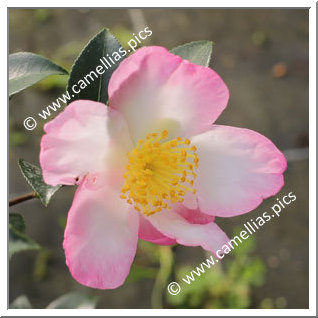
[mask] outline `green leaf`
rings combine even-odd
[[[77,94],[72,94],[71,101],[82,99],[91,100],[106,103],[108,99],[108,85],[110,77],[119,64],[123,57],[119,52],[121,46],[117,39],[112,35],[108,29],[104,29],[94,37],[90,41],[77,58],[73,65],[71,70],[67,89],[69,92],[73,92],[72,87],[76,84],[75,91],[82,90]],[[100,65],[105,72],[101,75],[95,70]],[[117,62],[113,56],[113,52],[117,57],[118,61]],[[110,61],[109,56],[116,63],[114,64]],[[110,63],[110,67],[105,60],[105,58]],[[107,70],[103,63],[104,63],[108,68]],[[121,56],[120,60],[118,56]],[[118,55],[115,54],[116,51]]]
[[[24,221],[21,215],[17,214],[9,214],[9,257],[11,258],[13,254],[14,254],[21,251],[30,250],[36,250],[40,248],[40,246],[35,242],[29,238],[25,235],[25,228]]]
[[[59,74],[63,75],[67,75],[68,73],[66,70],[47,59],[39,55],[33,53],[25,52],[18,52],[20,53],[9,54],[9,96],[10,96],[24,89],[49,76]]]
[[[170,52],[181,57],[182,59],[186,59],[195,64],[196,64],[208,67],[211,59],[213,42],[212,41],[208,41],[202,40],[204,41],[197,41],[188,43],[177,47],[171,50]]]
[[[64,295],[58,298],[52,302],[47,306],[47,309],[94,309],[96,305],[98,299],[97,296],[93,295],[89,295],[81,292],[71,292],[69,293]]]
[[[25,178],[29,184],[39,197],[42,203],[45,207],[47,207],[52,197],[55,193],[58,189],[59,190],[62,185],[53,186],[47,185],[44,181],[42,176],[42,172],[40,168],[22,159],[19,159],[18,163],[22,173]]]
[[[10,224],[18,231],[22,233],[26,232],[25,231],[25,223],[23,218],[20,214],[12,213],[10,214],[9,215],[9,224]]]
[[[29,300],[26,295],[22,295],[18,297],[9,305],[9,309],[32,309],[32,306]]]

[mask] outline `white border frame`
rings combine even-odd
[[[2,283],[0,293],[0,316],[7,316],[110,316],[118,316],[122,315],[133,316],[159,316],[163,315],[186,316],[274,316],[316,316],[316,191],[316,8],[316,1],[283,1],[279,0],[257,1],[224,1],[212,2],[199,0],[195,2],[196,6],[190,6],[186,8],[201,8],[205,7],[220,8],[232,7],[237,8],[251,7],[256,8],[309,8],[309,89],[309,130],[310,136],[309,145],[309,212],[310,219],[309,227],[309,309],[203,309],[199,310],[183,309],[83,309],[79,310],[73,309],[62,309],[58,310],[50,309],[7,309],[8,291],[6,282],[7,282],[8,264],[2,258],[0,275]],[[6,110],[4,106],[7,102],[7,79],[3,75],[1,88],[4,104],[0,109],[2,125],[0,125],[1,136],[7,136],[8,131]],[[25,2],[18,0],[6,1],[5,6],[1,8],[1,31],[3,35],[3,42],[7,35],[7,7],[25,7]],[[7,214],[2,210],[0,228],[1,238],[0,243],[1,255],[7,255]],[[49,5],[48,7],[65,7],[66,1],[68,7],[77,8],[78,1],[54,0],[54,6]],[[131,7],[132,3],[128,1],[116,0],[106,8]],[[158,7],[158,3],[140,1],[134,1],[134,7]],[[7,185],[2,183],[1,188],[2,192],[1,199],[3,206],[7,206]],[[178,7],[178,2],[169,0],[161,0],[160,7]],[[91,0],[89,8],[96,7],[104,8],[105,1]],[[43,1],[31,0],[27,4],[32,8],[45,6]],[[7,61],[7,50],[1,50],[1,61]],[[7,74],[7,64],[1,63],[1,74]],[[6,140],[2,137],[1,144],[2,149],[7,149]],[[1,166],[6,167],[5,157],[1,155]],[[182,0],[182,7],[189,5]]]

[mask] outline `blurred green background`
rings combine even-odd
[[[81,286],[72,278],[66,266],[62,246],[65,218],[72,202],[74,187],[63,188],[54,197],[49,207],[45,209],[37,199],[11,207],[9,211],[24,214],[27,234],[43,246],[41,251],[24,252],[14,255],[10,263],[9,274],[9,302],[14,301],[18,296],[27,295],[34,308],[44,308],[53,300],[66,293],[80,291],[92,296],[98,296],[97,308],[308,308],[308,86],[308,10],[294,9],[139,9],[9,9],[9,52],[28,51],[43,55],[69,70],[75,58],[91,37],[107,26],[119,39],[123,45],[137,32],[147,26],[154,32],[145,45],[159,45],[171,48],[194,40],[211,40],[215,43],[211,64],[229,86],[231,96],[228,106],[217,123],[249,128],[258,131],[272,140],[279,149],[286,151],[288,168],[285,174],[286,183],[278,197],[292,191],[298,199],[283,211],[280,218],[274,219],[264,226],[240,248],[185,289],[177,296],[170,296],[166,290],[168,282],[179,279],[202,262],[208,255],[200,248],[179,246],[163,247],[140,241],[137,255],[130,275],[125,284],[116,290],[99,291]],[[9,163],[10,199],[31,191],[19,171],[17,161],[21,157],[30,162],[38,164],[39,144],[43,131],[41,122],[34,131],[26,131],[22,124],[25,118],[37,113],[64,92],[68,76],[53,76],[14,96],[10,102],[9,115]],[[229,219],[216,218],[216,222],[231,236],[251,218],[255,218],[274,204],[276,198],[269,198],[257,209],[248,214]]]

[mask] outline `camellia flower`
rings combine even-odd
[[[51,185],[79,185],[68,215],[63,244],[66,257],[66,262],[74,279],[87,286],[103,289],[115,288],[122,285],[128,274],[136,252],[138,238],[161,245],[180,244],[188,246],[202,246],[206,251],[214,252],[229,241],[228,237],[214,222],[215,217],[232,217],[253,210],[266,198],[277,193],[284,184],[283,173],[286,168],[286,161],[283,155],[269,139],[251,130],[219,125],[212,125],[227,105],[229,94],[227,87],[217,73],[209,68],[190,63],[160,47],[148,47],[140,49],[124,60],[113,74],[109,83],[109,106],[96,102],[85,100],[74,101],[61,113],[44,127],[46,133],[41,140],[40,161],[45,182]]]

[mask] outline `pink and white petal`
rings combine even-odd
[[[108,176],[107,184],[103,179],[96,179],[95,176],[92,178],[85,177],[76,192],[73,203],[68,215],[63,244],[66,257],[66,263],[74,279],[86,286],[101,289],[113,289],[123,284],[129,272],[136,251],[138,236],[138,228],[139,218],[138,214],[131,210],[124,200],[119,198],[117,189],[111,187],[112,177]]]
[[[166,236],[160,232],[147,220],[145,216],[141,215],[140,216],[139,235],[138,233],[139,239],[140,239],[154,243],[160,245],[171,245],[176,243],[176,240],[170,238]]]
[[[198,209],[198,205],[197,198],[196,194],[195,194],[191,192],[186,192],[183,198],[184,199],[183,204],[183,205],[189,209],[194,210]]]
[[[215,218],[214,216],[202,213],[198,208],[192,209],[189,208],[184,205],[184,203],[181,204],[179,203],[173,205],[173,211],[178,214],[190,223],[195,224],[205,224],[209,223],[214,222]]]
[[[224,245],[228,243],[229,239],[225,233],[213,222],[202,224],[193,224],[188,221],[179,214],[171,210],[172,211],[165,210],[147,217],[150,222],[163,234],[177,241],[177,243],[188,246],[200,246],[206,250],[214,253]]]
[[[266,198],[278,193],[284,184],[283,173],[287,166],[286,160],[284,156],[269,139],[254,131],[246,129],[227,126],[214,125],[211,130],[199,135],[192,137],[192,143],[198,148],[197,152],[200,160],[195,184],[197,191],[197,197],[200,210],[204,213],[216,216],[229,217],[242,214],[250,211],[254,209]]]
[[[140,214],[139,238],[156,244],[163,245],[168,245],[175,244],[176,240],[168,237],[163,234],[157,229],[151,223],[146,216]],[[197,209],[189,209],[182,204],[175,204],[173,207],[173,211],[178,214],[188,222],[192,224],[205,224],[213,222],[216,217],[202,213]]]
[[[228,88],[218,74],[209,68],[193,64],[169,52],[164,47],[146,47],[140,49],[123,61],[112,75],[109,85],[110,107],[119,110],[125,117],[129,126],[134,142],[145,137],[148,132],[160,132],[167,129],[171,138],[178,136],[189,136],[203,132],[216,120],[226,106],[229,98]]]
[[[63,184],[71,185],[76,183],[76,178],[81,178],[89,172],[93,172],[100,171],[107,167],[111,166],[117,169],[120,165],[124,166],[123,162],[126,158],[125,154],[128,149],[131,149],[132,144],[126,123],[122,116],[116,111],[105,106],[105,104],[86,100],[79,100],[73,102],[65,108],[66,109],[50,122],[45,125],[44,129],[46,133],[42,138],[41,143],[40,162],[43,173],[44,181],[48,184],[52,185]]]

